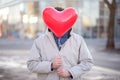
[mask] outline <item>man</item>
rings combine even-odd
[[[93,64],[93,60],[91,55],[89,51],[83,38],[80,36],[76,34],[71,32],[72,28],[61,37],[59,39],[49,28],[46,34],[41,36],[35,40],[33,45],[31,51],[30,57],[27,63],[28,69],[33,72],[38,74],[38,80],[79,80],[81,79],[81,75],[85,73],[91,69]],[[59,7],[55,7],[56,10],[61,11],[65,9]]]

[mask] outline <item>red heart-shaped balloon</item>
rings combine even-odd
[[[57,37],[61,37],[62,36],[72,27],[76,20],[78,16],[78,15],[75,9],[70,7],[71,8],[67,8],[62,11],[58,11],[54,8],[52,7],[48,7],[44,9],[43,12],[43,16],[42,14],[43,18],[43,19],[47,26]]]

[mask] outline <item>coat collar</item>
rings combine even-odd
[[[59,51],[59,50],[56,43],[54,39],[53,33],[48,31],[49,30],[46,30],[46,34],[50,41],[54,47],[55,49]],[[70,32],[71,38],[72,36],[73,31]]]

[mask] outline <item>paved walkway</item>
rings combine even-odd
[[[16,41],[12,40],[13,41],[9,40],[10,41],[6,40],[2,40],[1,42],[0,40],[0,80],[36,80],[36,75],[32,73],[29,72],[26,66],[27,55],[29,54],[29,50],[31,46],[33,41],[23,40],[19,41],[15,40]],[[90,40],[86,40],[92,53],[92,54],[96,61],[95,64],[98,64],[94,66],[93,69],[82,77],[83,80],[120,80],[120,72],[119,67],[117,68],[119,69],[114,69],[114,66],[116,66],[116,65],[112,66],[113,67],[108,68],[110,66],[102,65],[103,64],[109,64],[108,62],[114,63],[112,62],[118,62],[114,64],[116,64],[120,62],[119,56],[120,56],[120,54],[117,53],[119,52],[113,51],[112,53],[114,52],[115,54],[107,54],[109,53],[105,51],[101,51],[97,49],[93,49],[96,48],[91,45],[92,44]],[[106,57],[109,57],[110,59],[106,59]],[[104,60],[102,61],[101,62],[101,57]],[[114,59],[111,59],[112,57]],[[97,40],[96,43],[97,45]],[[120,65],[117,65],[118,66]]]

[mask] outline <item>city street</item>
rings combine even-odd
[[[0,39],[0,80],[36,80],[36,75],[34,74],[29,72],[26,66],[27,56],[32,45],[33,41],[34,40],[27,40],[9,39]],[[104,48],[105,40],[90,39],[86,39],[87,44],[93,56],[95,63],[95,65],[91,71],[83,76],[83,80],[120,80],[120,54],[117,53],[120,53],[120,50],[112,51],[106,51]],[[116,44],[119,45],[119,43]]]
[[[120,0],[69,0],[71,1],[63,0],[0,0],[0,80],[37,80],[37,75],[34,73],[30,72],[27,68],[27,61],[34,39],[48,31],[52,33],[54,33],[55,40],[57,43],[56,47],[61,48],[61,45],[63,45],[65,40],[70,36],[71,32],[71,30],[76,33],[82,35],[85,39],[85,41],[93,57],[94,61],[94,65],[92,69],[88,73],[84,74],[81,76],[82,80],[120,80]],[[83,49],[80,45],[80,51],[83,55],[80,56],[80,57],[81,61],[78,61],[79,62],[83,61],[83,62],[87,63],[87,61],[85,61],[83,59],[87,56],[89,57],[90,55],[82,53],[82,51],[85,52],[86,48],[87,47],[83,46]],[[48,56],[46,53],[48,52],[49,48],[47,48],[47,50],[43,50],[46,48],[42,48],[43,52],[42,59],[44,61],[48,59],[45,58],[50,58],[49,60],[52,60],[52,57]],[[66,68],[72,63],[76,63],[72,59],[72,57],[78,58],[75,53],[73,56],[65,59],[66,60],[65,64],[68,65]],[[74,53],[77,52],[77,47],[70,44],[71,45],[70,47],[68,43],[68,47],[75,48],[73,51]],[[78,40],[77,36],[76,36],[72,38],[77,40],[73,41],[74,42]],[[54,68],[60,65],[52,65]],[[70,49],[66,47],[65,51],[70,50]],[[49,78],[54,73],[50,73],[50,74]],[[59,52],[63,54],[65,52],[64,51]],[[79,45],[79,42],[74,45]],[[45,47],[51,47],[46,45]],[[64,61],[62,59],[62,65]],[[74,75],[77,73],[71,73]],[[53,51],[54,54],[54,50],[53,50],[49,51]],[[44,56],[44,51],[45,51],[45,55]],[[89,67],[89,65],[85,64],[86,65]],[[84,40],[82,43],[84,44]],[[82,65],[85,69],[84,65]],[[81,68],[81,70],[85,70],[83,69]],[[57,61],[56,59],[54,62]],[[64,54],[62,58],[63,59]],[[58,60],[59,62],[59,57]]]

